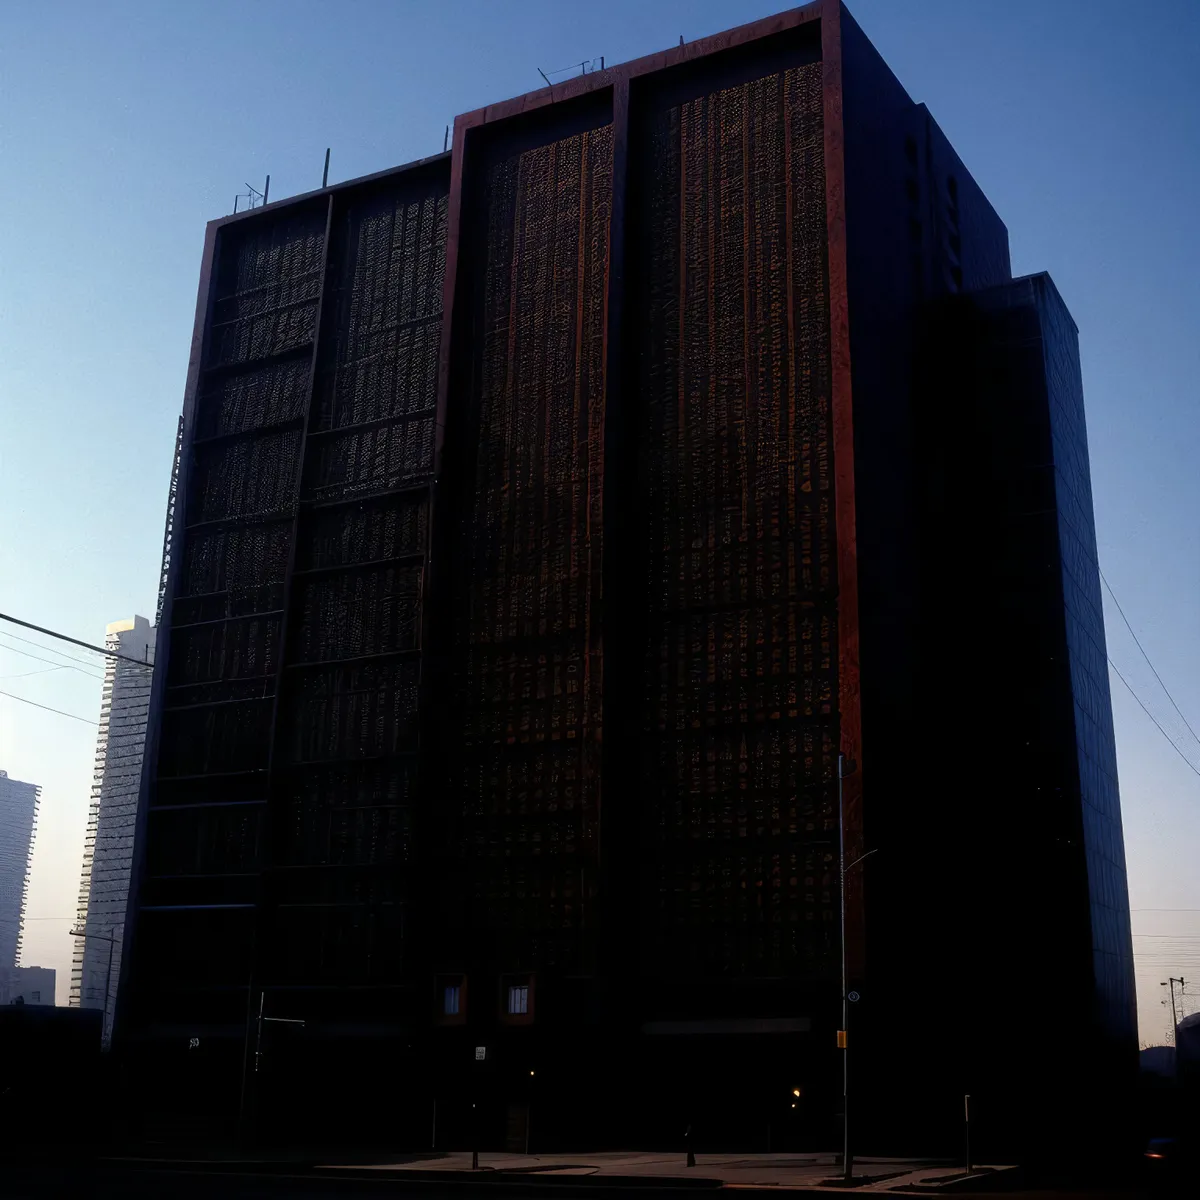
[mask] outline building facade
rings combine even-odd
[[[11,779],[5,771],[0,770],[0,967],[10,968],[19,966],[21,949],[25,904],[40,795],[40,786]]]
[[[874,1146],[956,1144],[963,1092],[978,1092],[1011,1145],[1034,1059],[1028,1042],[992,1038],[1005,1004],[978,1000],[952,1043],[935,1038],[945,962],[975,967],[980,944],[1004,945],[1013,1003],[1039,984],[1052,926],[1095,1019],[1081,1045],[1134,1053],[1127,906],[1099,609],[1078,360],[1069,319],[1045,278],[1012,281],[1005,228],[925,108],[910,99],[843,7],[828,0],[458,118],[451,153],[209,225],[185,409],[175,530],[154,685],[120,1030],[131,1058],[174,1079],[182,1105],[256,1129],[380,1125],[461,1143],[476,1120],[490,1144],[668,1144],[690,1126],[712,1147],[832,1144],[841,1104],[841,951],[850,965],[852,1078]],[[1032,426],[1050,428],[1057,482],[1042,494],[1046,559],[1025,552],[1017,493],[980,486],[982,463],[1004,477],[1013,396],[1027,409],[1021,453],[1037,451]],[[350,1113],[331,1098],[401,1078],[379,1110]],[[1042,672],[1014,692],[1011,654],[983,651],[1002,634]],[[1039,900],[1003,924],[1024,865],[1036,863]],[[1040,359],[1001,328],[1011,308],[1039,330]],[[1039,758],[1010,754],[1042,711]],[[956,387],[979,413],[971,439],[952,405]],[[838,827],[851,870],[842,936]],[[987,357],[1009,360],[1007,393],[995,388]],[[956,599],[968,581],[991,626]]]
[[[104,1012],[104,1040],[107,1045],[115,1003],[131,871],[154,656],[155,629],[146,618],[138,616],[107,625],[105,648],[123,657],[107,657],[95,757],[95,767],[81,875],[70,999],[72,1007],[99,1008]]]

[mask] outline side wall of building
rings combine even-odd
[[[414,988],[412,842],[415,837],[423,619],[447,222],[448,158],[441,157],[209,228],[185,408],[182,457],[147,753],[136,887],[131,905],[119,1034],[149,1080],[196,1126],[284,1108],[317,1124],[364,1120],[337,1103],[341,1078],[403,1073],[414,1009],[425,1007]],[[276,1022],[265,1024],[263,1067],[246,1085],[247,1030],[259,1012]],[[337,1032],[348,1027],[373,1029],[373,1038],[343,1043]]]
[[[1104,1137],[1132,1062],[1133,1004],[1128,916],[1085,433],[1075,328],[1047,278],[1038,276],[952,298],[932,309],[922,369],[923,417],[930,457],[921,505],[926,536],[921,560],[929,598],[922,626],[929,650],[922,687],[928,711],[937,714],[935,749],[918,792],[925,845],[911,847],[919,894],[929,913],[921,927],[937,954],[924,964],[924,1031],[947,1042],[922,1080],[947,1109],[956,1094],[970,1093],[979,1125],[1001,1153],[1029,1155]],[[1046,1055],[1045,990],[1050,979],[1076,997],[1081,1034]],[[928,1005],[944,980],[970,1004]],[[938,701],[957,677],[970,681],[953,704]]]
[[[1010,277],[1007,230],[924,106],[915,104],[852,18],[842,9],[848,277],[857,495],[863,718],[863,849],[875,853],[850,873],[848,884],[864,893],[865,968],[849,1015],[860,1120],[879,1148],[911,1146],[956,1125],[962,1091],[950,1030],[961,1010],[935,998],[950,976],[964,932],[953,896],[964,874],[961,813],[964,783],[947,769],[946,711],[969,699],[970,684],[954,654],[958,638],[954,568],[959,552],[946,536],[947,493],[954,488],[952,467],[965,453],[952,412],[945,420],[930,394],[938,385],[926,376],[923,343],[931,336],[931,308],[965,289],[1002,283]]]
[[[1136,1014],[1129,904],[1101,587],[1077,329],[1049,275],[1039,274],[1027,280],[1040,315],[1048,386],[1067,646],[1075,719],[1081,813],[1090,902],[1096,1020],[1117,1053],[1131,1062],[1136,1043]]]

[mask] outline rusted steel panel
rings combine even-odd
[[[695,973],[728,976],[824,975],[835,965],[837,952],[836,783],[838,696],[837,554],[826,230],[822,67],[811,59],[746,79],[696,75],[659,99],[648,97],[638,121],[641,177],[638,390],[644,406],[642,444],[649,616],[644,690],[647,853],[655,865],[653,935],[644,952],[647,969],[666,976]]]
[[[455,303],[474,336],[455,350],[470,366],[451,386],[450,420],[465,445],[457,486],[461,511],[452,603],[452,803],[472,929],[494,932],[508,968],[582,969],[589,960],[598,837],[603,676],[600,615],[604,498],[605,336],[613,146],[610,113],[590,110],[566,129],[547,127],[535,137],[478,134],[467,142],[459,249],[468,246]]]

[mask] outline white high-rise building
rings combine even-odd
[[[25,903],[40,791],[40,786],[9,778],[6,771],[0,769],[0,969],[16,967],[19,963]]]
[[[155,627],[143,616],[108,624],[105,647],[124,657],[107,659],[78,907],[77,937],[73,961],[70,1005],[77,1007],[104,1009],[103,1042],[107,1044],[111,1034],[134,847],[134,837],[151,687]]]

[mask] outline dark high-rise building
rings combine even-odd
[[[1134,1047],[1128,915],[1077,351],[1071,322],[1046,277],[1012,280],[1005,228],[924,107],[913,103],[841,5],[827,1],[459,117],[451,153],[210,225],[185,407],[184,448],[148,747],[139,862],[122,990],[120,1044],[171,1106],[256,1128],[379,1128],[414,1144],[462,1142],[475,1116],[491,1144],[667,1144],[689,1126],[711,1146],[829,1144],[841,1107],[841,824],[849,870],[844,943],[855,999],[848,1027],[856,1112],[870,1149],[947,1145],[970,1091],[998,1147],[1048,1127],[1023,1117],[1030,1091],[1109,1095]],[[1069,990],[1079,1022],[1066,1052],[1046,1046],[1052,988]]]

